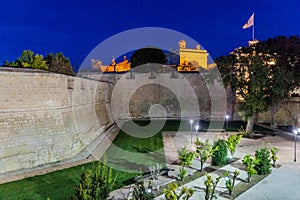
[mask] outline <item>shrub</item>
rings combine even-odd
[[[112,167],[108,168],[107,165],[107,161],[105,157],[103,161],[99,161],[97,166],[96,169],[87,170],[82,172],[81,179],[79,185],[75,186],[74,191],[75,189],[75,193],[72,197],[73,200],[92,199],[105,199],[109,197],[109,193],[112,191],[115,181],[117,177],[113,178],[112,173]]]
[[[178,151],[178,156],[181,162],[181,165],[184,166],[190,166],[192,163],[194,159],[195,155],[195,153],[191,151],[190,151],[185,147],[183,148],[182,149]]]
[[[238,130],[240,135],[242,135],[242,137],[247,138],[251,138],[251,136],[243,127],[242,125]]]
[[[167,189],[164,189],[164,193],[166,200],[177,200],[182,199],[187,200],[193,195],[194,191],[194,189],[183,186],[178,195],[176,192],[176,188],[177,190],[178,186],[176,183],[172,183],[170,184],[169,184]]]
[[[246,171],[248,176],[247,179],[248,184],[251,180],[252,175],[257,174],[257,171],[255,169],[255,165],[257,164],[257,160],[256,159],[252,157],[249,154],[245,156],[244,157],[242,161],[243,163],[246,167]]]
[[[193,160],[194,160],[195,154],[194,152],[190,151],[185,147],[183,148],[182,149],[178,151],[178,156],[181,162],[181,165],[179,169],[180,170],[179,175],[180,180],[182,180],[185,175],[186,175],[186,171],[185,167],[189,166],[191,165]]]
[[[183,167],[185,166],[180,166],[179,171],[179,176],[178,174],[179,180],[183,180],[183,179],[187,173],[187,170]]]
[[[236,148],[237,145],[239,144],[242,137],[242,134],[236,135],[238,134],[233,134],[235,135],[230,135],[227,140],[226,143],[227,141],[227,146],[229,151],[231,154],[232,158],[233,158]]]
[[[199,139],[197,138],[195,143],[196,145],[196,153],[197,155],[200,159],[200,170],[202,173],[204,163],[206,162],[208,158],[210,158],[215,150],[211,144],[209,143],[208,139],[204,142],[199,141]]]
[[[205,185],[205,200],[212,200],[213,198],[217,198],[215,194],[215,189],[219,181],[222,177],[222,176],[217,177],[215,181],[212,178],[209,174],[206,175],[207,179],[207,181],[206,179],[204,183]]]
[[[152,192],[148,192],[147,188],[148,189],[152,189],[151,181],[148,182],[148,187],[145,187],[144,180],[144,178],[142,178],[142,179],[138,181],[134,184],[133,189],[131,200],[147,200],[154,199],[154,196]]]
[[[225,140],[223,139],[219,139],[216,141],[215,142],[213,146],[213,150],[214,148],[215,150],[212,155],[212,165],[217,166],[223,166],[227,164],[228,162],[227,144]]]
[[[231,195],[234,187],[236,178],[237,178],[240,173],[238,170],[236,170],[232,173],[228,171],[225,171],[223,174],[223,175],[225,178],[225,185],[229,192],[229,195]]]
[[[270,156],[270,152],[267,148],[263,147],[265,148],[257,149],[255,152],[255,159],[257,160],[257,164],[255,166],[255,170],[256,170],[258,175],[262,175],[269,174],[271,171]]]
[[[278,153],[279,149],[275,147],[272,147],[271,150],[271,158],[273,165],[273,167],[276,167],[276,162],[278,158],[277,155],[277,151]]]

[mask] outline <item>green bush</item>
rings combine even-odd
[[[225,179],[225,186],[228,190],[229,191],[229,195],[232,195],[233,187],[234,189],[235,182],[237,178],[240,173],[238,170],[235,170],[233,173],[228,171],[223,172],[223,175]]]
[[[166,199],[167,200],[179,200],[184,199],[182,200],[187,200],[193,195],[194,191],[194,189],[192,188],[188,188],[184,186],[180,189],[182,190],[180,191],[177,190],[178,186],[177,183],[172,183],[168,185],[168,188],[164,189],[164,195]]]
[[[235,135],[230,135],[227,140],[227,142],[226,140],[228,146],[227,146],[231,154],[232,157],[232,159],[236,150],[236,146],[240,143],[242,136],[242,134],[236,135],[238,134],[233,134]]]
[[[213,152],[212,157],[212,165],[215,166],[223,166],[227,164],[228,163],[228,159],[227,146],[226,140],[222,139],[218,139],[218,140],[214,142],[213,149],[217,149]]]
[[[133,187],[133,189],[132,196],[130,200],[147,200],[154,199],[154,197],[153,193],[151,192],[148,192],[148,189],[151,189],[152,192],[152,190],[152,185],[151,181],[148,182],[148,186],[146,188],[143,176],[142,178],[135,183]]]
[[[242,159],[242,163],[246,166],[246,171],[248,176],[247,178],[247,182],[250,183],[252,175],[257,174],[257,171],[255,170],[255,166],[257,163],[257,161],[255,157],[254,158],[252,157],[248,154],[249,155],[244,156],[243,161]]]
[[[187,172],[185,168],[191,165],[193,161],[196,154],[194,152],[190,151],[185,147],[183,148],[181,148],[178,152],[178,157],[181,162],[180,167],[179,175],[179,179],[182,180],[184,176],[185,176]]]
[[[183,148],[181,148],[178,152],[178,157],[181,162],[181,165],[185,167],[190,166],[192,163],[196,154],[194,152],[190,151],[185,147]]]
[[[196,154],[200,159],[200,170],[202,173],[204,163],[210,158],[215,150],[214,148],[213,150],[213,145],[209,143],[209,141],[207,138],[205,142],[202,142],[197,138],[195,143],[196,147]]]
[[[216,195],[215,193],[215,190],[217,186],[218,183],[222,177],[223,176],[216,177],[216,178],[214,181],[212,178],[209,174],[206,174],[207,179],[206,179],[204,183],[205,185],[205,190],[204,188],[205,196],[205,200],[211,200],[218,197]]]
[[[276,167],[276,163],[277,159],[278,159],[277,154],[279,150],[278,148],[274,147],[272,147],[271,150],[271,157],[273,165],[273,167]]]
[[[105,156],[103,160],[103,161],[99,160],[97,167],[90,170],[83,171],[81,175],[81,177],[80,184],[75,186],[74,191],[75,189],[75,194],[70,198],[73,200],[86,200],[101,199],[105,199],[109,197],[109,194],[113,189],[114,184],[117,177],[116,175],[113,179],[112,168],[107,166],[107,160]]]
[[[271,172],[271,168],[270,151],[266,148],[260,148],[262,149],[257,149],[255,152],[255,159],[257,160],[257,164],[255,166],[255,170],[256,170],[258,175],[262,175],[269,174]]]
[[[183,180],[183,179],[187,173],[187,170],[183,167],[185,166],[180,166],[179,171],[179,175],[178,176],[179,180]]]

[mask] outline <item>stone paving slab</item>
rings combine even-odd
[[[283,199],[292,200],[300,200],[300,170],[296,167],[287,166],[283,166],[277,169],[272,168],[272,173],[248,190],[246,191],[236,198],[236,200],[254,199],[265,200],[285,200]]]
[[[204,189],[205,189],[204,183],[206,179],[207,179],[205,175],[201,177],[184,185],[186,187],[190,188],[194,188],[194,191],[195,189],[193,196],[189,199],[194,200],[204,199],[205,195]],[[164,195],[160,195],[160,196],[155,198],[155,200],[165,200]],[[221,187],[217,187],[216,189],[216,193],[223,191],[223,188]],[[215,176],[216,177],[219,175],[212,173],[209,174],[213,177],[213,180],[215,180]],[[179,193],[182,187],[182,186],[175,190]],[[220,199],[225,199],[227,198],[219,197],[217,198]],[[218,185],[222,185],[220,183],[222,179],[221,179]]]
[[[287,199],[296,200],[300,199],[300,145],[297,145],[297,162],[293,162],[294,142],[293,138],[285,135],[290,133],[280,132],[280,136],[267,136],[260,139],[254,140],[243,138],[237,148],[235,155],[235,157],[242,158],[247,154],[254,155],[255,150],[267,145],[272,146],[279,147],[278,158],[278,164],[284,165],[278,169],[272,168],[272,173],[257,184],[246,191],[236,198],[238,200],[253,200],[251,199],[264,200],[278,200]],[[175,137],[170,133],[164,134],[164,141],[166,156],[167,157],[166,161],[174,161],[176,158],[178,149],[184,146],[184,142],[190,146],[190,135],[188,132],[184,132]],[[206,175],[186,184],[188,186],[195,186],[196,190],[191,199],[194,200],[204,199],[204,192],[203,192],[204,182],[206,179]],[[201,140],[209,139],[212,143],[216,137],[223,137],[223,135],[219,133],[201,133],[199,136]],[[218,170],[227,170],[233,172],[241,162],[241,159],[236,161],[230,165],[226,165]],[[239,169],[240,173],[239,178],[236,183],[247,179],[247,173],[243,170]],[[217,190],[224,191],[226,186],[220,181]],[[154,199],[158,200],[165,199],[163,195],[162,195]],[[175,168],[178,170],[179,166],[167,165],[171,168]],[[172,172],[174,176],[178,177],[178,171],[176,172]],[[229,199],[218,195],[218,199]],[[214,177],[218,175],[214,172],[210,174]],[[183,141],[179,147],[180,141],[179,137]],[[169,136],[173,136],[168,139],[165,136]],[[176,139],[175,143],[172,139],[172,137]],[[168,159],[168,152],[170,157],[172,159]],[[196,161],[195,165],[200,164]]]
[[[231,165],[227,165],[221,168],[221,170],[229,171],[233,173],[236,169],[237,170],[241,173],[238,175],[238,178],[243,180],[246,181],[248,176],[246,171],[242,170],[238,168],[234,167],[230,164]],[[238,162],[241,160],[237,161]]]

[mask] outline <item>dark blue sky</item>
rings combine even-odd
[[[119,0],[107,1],[95,0],[89,1],[75,0],[69,1],[55,0],[47,1],[33,0],[29,1],[25,0],[0,1],[0,62],[7,60],[11,61],[20,56],[22,50],[28,49],[40,54],[46,55],[51,52],[63,52],[71,61],[73,65],[80,66],[84,59],[94,47],[106,39],[123,31],[141,27],[161,27],[175,30],[185,34],[194,39],[207,49],[213,58],[222,55],[226,55],[236,47],[247,45],[247,41],[251,39],[251,28],[245,30],[241,28],[253,12],[255,12],[255,37],[259,40],[264,40],[270,37],[285,35],[300,35],[300,0],[188,0],[184,1],[176,0]]]

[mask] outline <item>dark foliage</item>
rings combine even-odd
[[[257,149],[255,152],[255,159],[257,160],[257,164],[255,166],[255,170],[256,170],[258,175],[265,175],[270,173],[271,172],[271,168],[270,151],[266,148],[260,148],[262,149]]]
[[[218,140],[214,142],[213,149],[215,149],[215,150],[212,155],[212,165],[217,166],[223,166],[227,164],[228,162],[228,153],[226,140],[222,139],[218,139]]]
[[[154,64],[166,64],[167,60],[166,56],[162,50],[157,48],[151,47],[147,48],[145,48],[139,49],[133,53],[133,54],[130,59],[132,69],[138,66],[150,63]],[[154,68],[157,66],[155,65],[150,65],[150,67]],[[156,70],[154,69],[153,69],[154,71]],[[149,70],[150,72],[150,69]]]

